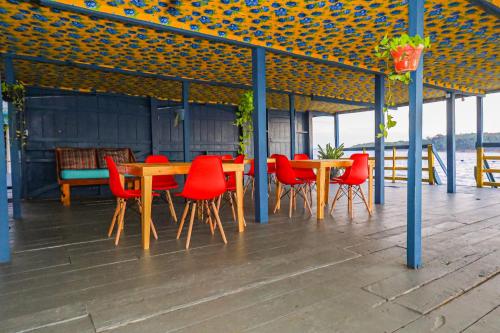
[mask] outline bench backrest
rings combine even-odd
[[[61,171],[69,169],[106,169],[107,167],[105,160],[105,156],[111,156],[116,163],[131,163],[136,161],[134,154],[130,148],[87,148],[65,147],[60,147],[55,149],[56,165],[57,176],[60,181]]]

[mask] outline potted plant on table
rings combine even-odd
[[[410,73],[418,68],[422,53],[425,49],[430,48],[430,37],[423,38],[419,35],[411,36],[407,34],[402,34],[401,36],[389,38],[386,34],[375,48],[375,55],[380,59],[385,61],[388,78],[385,106],[383,110],[386,115],[387,120],[387,124],[383,123],[379,124],[380,132],[376,135],[379,137],[388,137],[388,130],[397,124],[392,115],[388,111],[388,106],[394,106],[392,91],[392,85],[396,82],[400,82],[407,85],[411,82]],[[394,65],[393,70],[391,70],[391,59]]]
[[[318,146],[318,155],[319,159],[337,159],[341,158],[344,154],[344,144],[342,144],[338,147],[333,147],[329,142],[325,147],[325,149],[319,145]],[[337,177],[339,173],[339,169],[337,168],[332,168],[330,172],[330,177],[331,179]]]

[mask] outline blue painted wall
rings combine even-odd
[[[25,166],[23,172],[25,198],[49,197],[54,199],[59,195],[55,171],[54,148],[62,146],[89,147],[131,147],[138,160],[143,160],[152,150],[150,99],[145,98],[98,94],[86,94],[50,89],[29,88],[26,106],[27,126],[29,133],[24,158]],[[233,124],[235,117],[235,107],[192,104],[190,108],[191,114],[191,157],[201,154],[236,154],[238,147],[238,129]],[[183,157],[182,143],[183,133],[182,123],[174,127],[175,112],[172,107],[180,104],[166,101],[157,101],[157,120],[161,126],[155,126],[158,132],[160,153],[168,156],[172,160],[180,161]],[[289,113],[285,111],[269,111],[269,121],[270,153],[281,153],[289,156],[290,148]],[[296,115],[297,142],[296,152],[307,152],[308,141],[307,114],[299,111]],[[108,195],[106,187],[76,187],[71,190],[74,197],[85,196]]]

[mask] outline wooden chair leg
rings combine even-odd
[[[302,186],[300,189],[302,193],[304,198],[305,204],[310,214],[312,215],[312,211],[311,206],[308,199],[306,192]]]
[[[236,214],[233,200],[232,195],[232,193],[229,193],[229,199],[232,211],[233,219],[235,223],[237,221],[236,216]]]
[[[236,209],[238,209],[238,203],[237,196],[236,192],[233,192],[234,197],[234,201],[236,205]],[[244,217],[243,218],[243,222],[245,227],[246,227],[246,221]]]
[[[338,200],[342,190],[342,185],[339,185],[339,187],[333,200],[332,203],[329,214],[332,215],[333,213],[333,211]]]
[[[189,208],[190,203],[191,202],[187,201],[182,215],[178,230],[177,234],[176,239],[179,239],[182,232],[183,227]]]
[[[173,203],[173,202],[170,191],[168,189],[166,192],[166,197],[168,202],[170,213],[175,223],[179,222],[178,221],[177,217]]]
[[[290,191],[289,195],[290,193],[289,208],[289,218],[291,218],[292,214],[293,205],[294,191],[295,190],[293,186],[290,187]]]
[[[217,200],[217,209],[220,209],[222,197],[224,195],[220,195]]]
[[[121,211],[121,199],[117,198],[116,201],[116,206],[114,214],[108,232],[108,237],[110,237],[112,233],[118,217]]]
[[[353,217],[353,191],[352,186],[348,186],[348,209],[349,215],[352,220]]]
[[[117,228],[117,232],[115,240],[115,246],[118,245],[119,239],[120,239],[121,231],[123,230],[124,222],[124,217],[127,203],[126,200],[123,200],[122,203],[122,208],[119,217],[119,219]]]
[[[359,186],[359,192],[363,201],[368,212],[371,217],[372,213],[372,212],[365,197],[364,193],[361,186]]]
[[[224,243],[227,244],[227,240],[225,234],[218,212],[214,203],[212,201],[212,207],[213,211],[219,230],[220,233]]]
[[[212,216],[208,203],[208,201],[204,201],[203,204],[207,214],[207,219],[210,229],[212,235],[214,235],[214,228],[212,220]]]
[[[190,244],[190,240],[192,232],[193,225],[195,216],[197,203],[195,202],[194,201],[192,208],[189,225],[187,238],[186,243],[186,249],[189,249]]]

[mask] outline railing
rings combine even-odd
[[[490,186],[495,188],[500,187],[500,182],[495,181],[494,173],[500,173],[500,169],[491,168],[488,161],[500,161],[500,155],[485,155],[485,148],[494,148],[492,147],[500,148],[500,143],[483,143],[483,145],[477,148],[477,158],[476,171],[475,178],[476,176],[477,187]],[[484,174],[485,174],[488,181],[484,181]]]
[[[427,166],[422,168],[423,171],[428,173],[428,177],[421,180],[431,185],[440,185],[442,182],[438,174],[436,167],[436,160],[445,174],[447,173],[445,164],[444,163],[432,144],[430,144],[421,146],[426,149],[423,152],[422,160],[427,160]],[[390,161],[388,166],[386,162],[383,170],[390,171],[389,175],[385,174],[385,179],[390,180],[394,183],[396,180],[407,181],[408,177],[397,175],[397,171],[408,171],[408,166],[398,166],[396,161],[404,160],[408,160],[408,157],[403,155],[397,155],[397,150],[406,150],[410,147],[407,145],[396,145],[394,146],[385,146],[386,150],[390,149],[392,151],[392,155],[383,157],[385,161]],[[345,151],[362,151],[366,153],[367,150],[373,151],[375,147],[365,147],[361,148],[346,148]],[[372,156],[370,159],[374,159]]]

